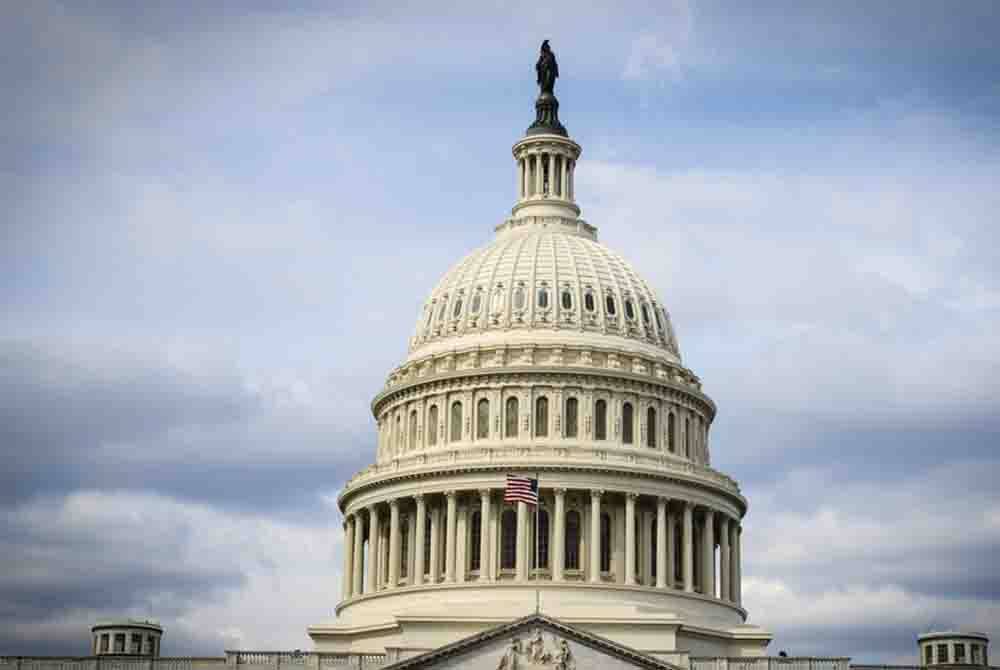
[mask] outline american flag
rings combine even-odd
[[[538,505],[538,480],[522,476],[508,474],[507,479],[504,497],[504,502],[524,502],[530,505]]]

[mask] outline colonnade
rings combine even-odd
[[[539,196],[552,197],[573,201],[575,162],[570,156],[561,153],[540,151],[527,151],[518,158],[518,193],[521,200]]]
[[[684,500],[642,495],[633,492],[558,488],[542,489],[538,510],[522,502],[514,506],[503,502],[503,488],[410,495],[372,504],[347,515],[344,526],[343,599],[401,587],[443,583],[537,581],[632,585],[699,593],[739,605],[741,601],[741,530],[739,519],[722,510]]]

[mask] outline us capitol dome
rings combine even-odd
[[[741,596],[741,523],[748,506],[736,481],[711,467],[711,426],[717,410],[695,373],[684,366],[667,305],[624,257],[600,243],[597,227],[580,218],[574,177],[581,151],[559,120],[553,73],[541,65],[535,121],[514,147],[516,198],[510,217],[495,227],[495,238],[448,269],[424,303],[405,356],[371,404],[378,429],[374,463],[349,479],[338,499],[345,520],[343,580],[335,621],[309,627],[317,651],[412,656],[536,613],[666,661],[679,655],[727,657],[762,655],[772,635],[748,623]],[[539,502],[506,496],[509,476],[515,476]]]

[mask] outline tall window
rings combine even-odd
[[[948,644],[937,644],[937,663],[948,663]]]
[[[566,516],[565,543],[564,549],[565,563],[565,569],[580,570],[580,513],[574,510],[570,510]]]
[[[612,316],[616,316],[616,304],[614,298],[610,293],[606,297],[606,311],[607,315]]]
[[[429,410],[428,416],[427,435],[427,442],[428,446],[433,446],[437,444],[438,418],[438,409],[437,405],[432,405]]]
[[[461,441],[462,431],[463,414],[461,402],[456,401],[451,404],[451,415],[450,438],[450,442]]]
[[[647,446],[654,449],[657,445],[657,430],[656,411],[653,407],[647,409]]]
[[[506,400],[505,433],[505,437],[518,437],[519,404],[519,400],[515,397],[510,397]]]
[[[508,509],[501,514],[501,569],[514,569],[516,566],[516,556],[517,540],[516,536],[517,516],[515,511]]]
[[[483,397],[477,404],[477,439],[484,439],[489,437],[489,401]]]
[[[414,410],[410,412],[409,423],[408,448],[412,450],[417,447],[417,431],[418,417],[417,412]]]
[[[532,539],[534,544],[537,537],[537,546],[533,548],[531,559],[532,569],[540,567],[544,569],[549,566],[549,515],[546,509],[539,509],[537,515],[537,522],[538,526],[535,535]]]
[[[673,412],[668,413],[667,428],[667,432],[668,450],[672,453],[676,451],[675,438],[675,416]]]
[[[535,436],[540,437],[544,437],[548,435],[548,399],[545,397],[538,397],[535,403]]]
[[[578,400],[574,397],[566,399],[565,430],[566,437],[577,437],[578,433]]]
[[[611,522],[610,515],[606,513],[602,513],[600,523],[600,571],[605,572],[610,572],[611,568]]]
[[[471,516],[470,540],[469,538],[470,545],[469,547],[470,555],[469,568],[472,572],[481,570],[481,512],[475,511]]]
[[[397,446],[401,445],[403,438],[403,432],[402,428],[401,417],[399,413],[396,413],[395,422],[395,435]]]
[[[690,418],[685,418],[684,425],[685,457],[690,457],[691,453],[691,443],[690,422]]]
[[[595,404],[594,433],[596,440],[607,440],[607,402],[603,399],[598,399]]]
[[[585,309],[589,312],[595,312],[595,305],[594,294],[589,291],[584,294],[584,303]]]
[[[925,665],[931,665],[933,662],[933,648],[930,644],[924,647],[925,657]],[[975,656],[977,654],[973,653],[973,662],[976,662]],[[975,647],[973,651],[975,652]]]
[[[404,516],[400,520],[400,565],[399,574],[402,579],[408,577],[409,534],[409,527],[408,518]]]
[[[632,403],[625,402],[623,406],[622,417],[622,440],[624,444],[632,444],[634,440],[634,413]]]

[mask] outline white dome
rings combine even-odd
[[[408,362],[456,349],[504,343],[514,345],[525,343],[597,346],[641,353],[666,363],[680,364],[680,355],[669,315],[651,288],[622,257],[595,240],[594,228],[578,220],[569,226],[565,219],[534,217],[509,221],[499,227],[496,241],[471,253],[445,274],[426,301],[411,344]]]

